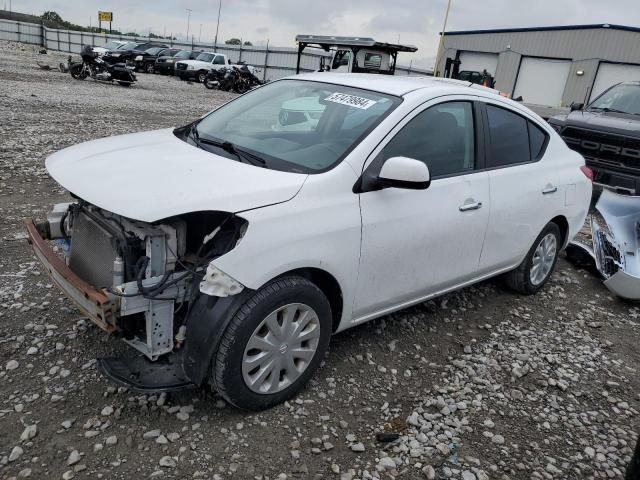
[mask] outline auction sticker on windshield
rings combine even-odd
[[[376,101],[365,98],[347,94],[341,93],[336,92],[325,98],[325,101],[327,101],[357,108],[365,110],[376,104]]]

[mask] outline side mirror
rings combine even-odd
[[[376,178],[366,170],[363,175],[354,187],[354,193],[362,193],[370,191],[375,191],[387,188],[394,188],[418,190],[423,190],[428,188],[431,182],[429,170],[426,164],[420,160],[404,157],[391,157],[384,162]]]
[[[570,106],[570,111],[578,111],[583,110],[584,106],[584,103],[572,102]]]

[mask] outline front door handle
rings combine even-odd
[[[480,208],[482,207],[482,202],[473,202],[469,203],[466,203],[460,206],[459,209],[460,212],[464,212],[481,209]]]
[[[542,194],[545,195],[556,193],[558,191],[558,187],[556,186],[551,185],[547,185],[543,191],[542,189]]]

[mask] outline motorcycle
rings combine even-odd
[[[265,83],[261,80],[249,69],[247,65],[243,65],[236,69],[238,73],[238,78],[237,78],[234,90],[238,93],[244,93],[249,90]]]
[[[137,80],[133,72],[134,67],[123,63],[109,64],[97,56],[90,45],[84,45],[81,52],[82,62],[69,63],[69,72],[74,79],[83,80],[88,77],[95,79],[93,80],[111,82],[116,81],[119,85],[128,87]]]
[[[240,67],[235,66],[228,68],[224,68],[217,70],[211,70],[207,75],[204,85],[207,89],[213,89],[217,88],[221,90],[228,91],[232,90],[237,93],[242,94],[255,87],[265,83],[257,78],[245,64]]]
[[[232,88],[232,83],[230,79],[224,80],[227,75],[227,68],[222,68],[217,70],[213,69],[208,72],[204,82],[203,83],[206,89],[218,89],[227,91]]]

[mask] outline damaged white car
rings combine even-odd
[[[458,81],[409,77],[316,73],[276,81],[239,97],[185,127],[101,139],[66,148],[46,160],[49,173],[75,200],[55,207],[45,222],[25,221],[35,253],[61,289],[102,329],[118,333],[137,353],[127,358],[100,358],[100,369],[110,378],[139,392],[166,391],[192,385],[212,385],[228,402],[245,409],[263,409],[284,401],[301,389],[323,360],[333,333],[502,273],[511,287],[527,295],[539,291],[551,275],[559,252],[583,225],[591,196],[591,182],[582,157],[569,149],[551,127],[531,111],[485,88]],[[305,128],[274,130],[284,107],[301,98],[323,106],[316,121],[304,123]]]

